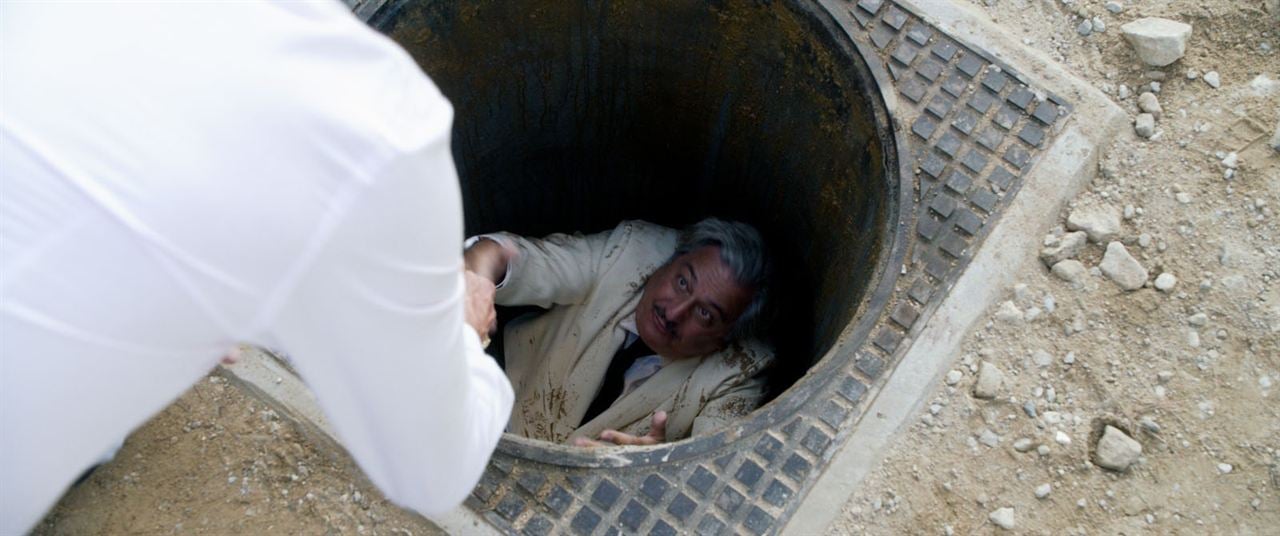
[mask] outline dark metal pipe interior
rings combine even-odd
[[[617,0],[613,1],[405,0],[382,10],[372,23],[407,49],[455,106],[454,151],[462,182],[468,233],[506,230],[535,236],[558,231],[590,232],[612,228],[620,219],[638,218],[677,227],[710,215],[753,223],[764,233],[780,262],[776,296],[782,297],[773,335],[782,361],[775,392],[781,391],[838,343],[843,330],[863,308],[886,247],[894,171],[884,154],[892,132],[872,110],[877,89],[861,58],[810,1]]]

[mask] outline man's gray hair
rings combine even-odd
[[[719,257],[730,269],[738,285],[754,290],[752,301],[738,318],[729,334],[729,341],[759,334],[760,323],[768,298],[772,265],[763,239],[755,228],[745,223],[724,221],[716,218],[707,218],[687,227],[681,231],[676,249],[669,262],[680,256],[705,246],[719,246]]]

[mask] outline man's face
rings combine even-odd
[[[730,268],[720,259],[720,247],[706,246],[677,257],[653,273],[647,280],[636,313],[637,330],[644,343],[662,356],[675,359],[702,356],[724,348],[728,334],[738,318],[751,302],[754,290],[739,285],[734,279]]]

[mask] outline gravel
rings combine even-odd
[[[973,394],[976,398],[991,399],[996,397],[999,391],[1004,378],[1003,372],[996,366],[985,361],[980,364],[978,378],[974,385]]]
[[[1053,489],[1049,483],[1044,483],[1037,487],[1034,491],[1035,497],[1038,499],[1044,499],[1048,497]]]
[[[1162,273],[1155,279],[1154,285],[1159,291],[1168,292],[1174,288],[1178,281],[1175,275],[1168,273]]]
[[[1007,300],[1001,304],[1000,308],[995,312],[995,317],[998,321],[1009,324],[1021,324],[1025,319],[1023,311],[1012,302]]]
[[[1014,508],[1009,507],[1002,507],[990,513],[988,519],[994,524],[1006,530],[1013,530],[1016,526],[1016,520]]]
[[[1107,424],[1096,446],[1094,462],[1101,467],[1118,472],[1126,470],[1142,455],[1142,445],[1123,432]]]
[[[1121,243],[1113,241],[1109,243],[1102,261],[1099,266],[1104,274],[1122,288],[1126,290],[1135,290],[1141,288],[1148,278],[1148,271],[1132,257]]]
[[[958,383],[963,377],[963,373],[961,371],[952,369],[946,374],[945,381],[946,385],[954,385]]]
[[[1143,92],[1138,99],[1138,106],[1141,111],[1153,115],[1154,119],[1159,119],[1161,117],[1163,110],[1155,94],[1150,92]]]
[[[1134,123],[1135,133],[1139,136],[1145,139],[1151,139],[1155,133],[1155,117],[1151,114],[1147,113],[1143,113],[1138,115]]]
[[[1144,18],[1122,25],[1121,32],[1143,62],[1150,66],[1161,67],[1169,65],[1179,60],[1185,55],[1187,42],[1192,32],[1192,26],[1163,18]]]
[[[1076,284],[1082,283],[1087,275],[1088,271],[1082,263],[1073,259],[1069,259],[1054,264],[1050,272],[1061,280]]]
[[[1033,446],[1032,440],[1028,438],[1020,438],[1015,440],[1013,444],[1013,448],[1018,452],[1026,452],[1031,450]]]
[[[1045,240],[1046,246],[1040,251],[1040,258],[1047,267],[1051,267],[1062,261],[1076,258],[1084,249],[1087,243],[1088,235],[1082,231],[1067,233],[1059,238],[1050,236]]]
[[[1101,244],[1112,240],[1121,230],[1122,215],[1120,210],[1113,207],[1103,205],[1101,206],[1081,207],[1072,211],[1067,220],[1067,228],[1073,231],[1084,231],[1090,241]]]
[[[1216,89],[1221,86],[1221,79],[1219,73],[1216,71],[1209,71],[1202,76],[1203,80],[1210,86]]]
[[[1057,431],[1055,434],[1055,442],[1061,445],[1065,446],[1069,446],[1072,442],[1072,441],[1069,435],[1062,431]]]

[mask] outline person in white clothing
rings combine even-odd
[[[483,352],[481,339],[493,324],[492,304],[467,298],[467,282],[490,284],[463,274],[461,196],[449,146],[453,109],[402,48],[363,25],[338,2],[58,3],[0,2],[0,535],[28,531],[73,479],[137,426],[181,394],[237,343],[264,344],[286,350],[328,414],[345,446],[374,483],[392,500],[429,516],[456,507],[475,485],[508,420],[514,395],[502,370]]]

